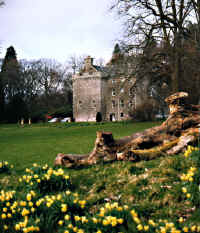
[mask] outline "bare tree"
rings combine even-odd
[[[171,60],[170,60],[173,72],[171,76],[171,88],[173,92],[180,90],[180,80],[182,69],[182,43],[184,38],[187,34],[187,23],[192,17],[196,20],[194,12],[194,5],[199,3],[199,1],[183,0],[173,0],[171,1],[165,0],[115,0],[113,5],[110,9],[116,9],[119,15],[124,17],[125,21],[125,35],[126,41],[130,49],[143,49],[145,45],[144,42],[148,39],[154,38],[158,43],[165,43],[165,47],[172,48]]]
[[[37,61],[36,60],[35,67],[37,71],[38,79],[38,81],[40,85],[41,92],[43,92],[47,98],[53,92],[57,92],[57,91],[60,87],[63,80],[63,78],[65,74],[65,69],[63,69],[62,65],[56,61],[51,59],[41,59]]]
[[[73,76],[76,72],[78,72],[83,68],[84,64],[84,59],[88,56],[86,55],[82,55],[78,56],[74,54],[72,55],[71,55],[67,61],[67,66],[71,69],[72,69]]]

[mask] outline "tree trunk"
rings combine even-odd
[[[180,36],[178,33],[175,33],[174,46],[173,51],[174,49],[173,59],[172,70],[173,70],[172,77],[171,87],[172,93],[175,93],[181,91],[180,81],[179,79],[182,75],[181,76],[182,64],[181,56],[182,48],[182,44]]]
[[[135,161],[142,160],[149,160],[164,155],[171,155],[183,152],[189,144],[197,144],[200,133],[199,131],[200,125],[200,105],[189,105],[185,103],[185,99],[189,96],[184,92],[180,92],[170,96],[165,100],[169,107],[170,113],[168,119],[159,126],[144,130],[143,132],[135,133],[130,136],[127,136],[117,140],[113,138],[112,132],[97,132],[97,135],[94,147],[91,153],[84,155],[58,154],[55,160],[55,165],[63,165],[68,167],[75,166],[96,164],[101,161],[106,162],[106,161],[123,160]]]

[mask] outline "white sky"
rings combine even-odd
[[[117,17],[108,10],[112,0],[5,0],[6,5],[0,9],[0,58],[4,57],[8,47],[12,45],[16,49],[18,59],[27,59],[52,58],[64,63],[69,57],[69,56],[74,54],[79,55],[90,55],[95,58],[99,58],[101,57],[108,61],[112,53],[114,45],[121,34],[121,24]]]

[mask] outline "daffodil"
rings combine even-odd
[[[152,220],[151,219],[147,222],[154,227],[156,226],[156,223]]]
[[[15,226],[15,230],[17,231],[21,229],[19,228],[21,228],[19,224],[17,224]]]
[[[70,218],[70,216],[69,215],[65,215],[64,219],[67,220],[71,219]]]
[[[24,208],[23,209],[21,213],[22,216],[25,216],[29,214],[30,212],[28,209]]]
[[[183,227],[183,232],[189,232],[189,231],[188,227]]]
[[[73,225],[72,224],[68,224],[68,228],[72,229],[73,227]]]
[[[166,233],[166,231],[167,231],[165,227],[161,227],[160,229],[160,233]]]
[[[75,221],[80,221],[80,217],[78,216],[74,216]]]
[[[183,187],[182,188],[182,192],[185,193],[187,192],[187,188]]]
[[[61,227],[62,226],[64,222],[62,221],[64,220],[59,220],[58,223]]]
[[[84,233],[84,230],[82,229],[78,229],[77,233]]]
[[[109,224],[108,220],[104,219],[102,222],[103,225],[106,226]]]
[[[189,194],[188,192],[186,195],[187,198],[190,198],[191,196],[190,192]]]
[[[72,193],[68,190],[64,193],[66,193],[66,195],[70,195]]]
[[[83,224],[88,222],[88,219],[84,216],[82,216],[81,219],[81,221]]]
[[[134,223],[135,221],[138,225],[140,223],[140,219],[137,217],[133,217]]]
[[[26,195],[27,202],[28,200],[30,202],[32,197],[30,193]]]
[[[194,225],[195,226],[191,226],[191,228],[190,228],[192,232],[195,232],[197,227]]]
[[[137,217],[139,215],[134,211],[136,210],[131,210],[131,214],[133,217]]]
[[[144,230],[143,229],[143,227],[140,223],[138,226],[137,224],[137,229],[140,231]]]
[[[1,216],[2,219],[6,219],[7,216],[4,212]]]
[[[4,230],[8,230],[8,226],[6,225],[3,226]]]
[[[180,222],[178,223],[182,223],[184,221],[183,217],[180,217],[178,221]]]
[[[98,223],[98,219],[94,217],[92,219],[93,223],[96,223],[94,224]]]
[[[120,224],[121,224],[125,221],[121,218],[120,218],[116,220],[118,221],[117,222]]]
[[[73,227],[73,231],[76,232],[78,231],[78,228],[77,227]]]
[[[61,212],[66,212],[67,210],[67,204],[62,204],[61,207]]]

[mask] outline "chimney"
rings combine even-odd
[[[85,70],[89,70],[93,65],[93,58],[89,56],[85,58]]]

